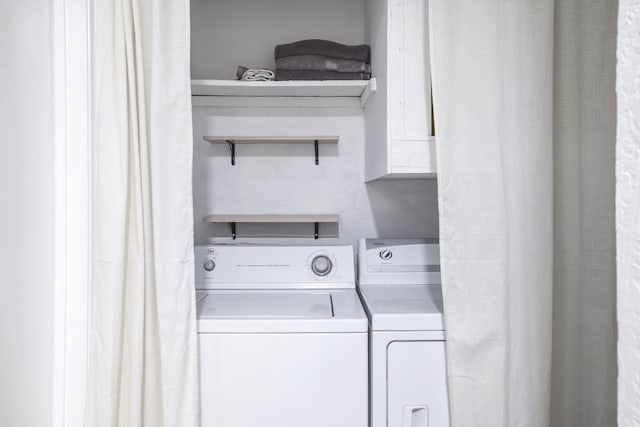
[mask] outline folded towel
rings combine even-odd
[[[310,39],[276,46],[274,51],[275,59],[292,56],[303,55],[320,55],[332,58],[358,61],[370,63],[370,50],[369,46],[365,45],[350,46],[326,40]]]
[[[246,67],[242,66],[238,66],[236,75],[238,80],[251,81],[271,81],[275,79],[275,75],[273,71],[268,69],[250,69]]]
[[[319,55],[295,55],[276,59],[276,68],[283,70],[310,70],[325,71],[354,72],[370,72],[370,65],[364,62],[332,58]]]
[[[360,72],[347,72],[327,71],[305,70],[286,70],[276,69],[276,80],[280,81],[287,80],[366,80],[370,79],[370,73]]]

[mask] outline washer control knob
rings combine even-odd
[[[215,268],[215,263],[214,261],[209,259],[210,260],[205,260],[204,264],[203,266],[206,271],[213,271]]]
[[[313,273],[319,276],[325,276],[331,272],[332,268],[332,263],[328,256],[323,255],[319,255],[314,257],[311,263],[311,266]]]

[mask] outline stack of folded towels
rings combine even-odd
[[[370,57],[370,48],[366,45],[349,46],[326,40],[310,39],[276,46],[274,51],[276,65],[275,80],[367,80],[371,78]]]

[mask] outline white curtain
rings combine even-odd
[[[85,424],[89,426],[194,426],[198,425],[197,340],[195,317],[193,251],[192,176],[192,132],[190,90],[190,33],[188,0],[157,1],[145,0],[96,0],[94,4],[93,39],[93,140],[95,174],[93,214],[93,258],[90,312],[89,378]]]
[[[613,220],[613,155],[615,136],[615,66],[616,2],[596,0],[431,0],[430,18],[434,104],[438,157],[438,176],[441,246],[452,426],[615,426],[615,250]]]
[[[616,159],[616,207],[618,286],[618,324],[619,330],[618,353],[619,378],[618,383],[618,425],[622,427],[631,426],[635,427],[640,426],[640,356],[639,348],[640,336],[640,140],[640,127],[637,122],[640,115],[640,34],[640,0],[620,0],[617,54],[618,58],[617,77],[618,117]]]

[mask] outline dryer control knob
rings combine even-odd
[[[213,271],[215,268],[215,262],[212,260],[205,260],[204,264],[203,266],[206,271]]]
[[[323,255],[319,255],[312,259],[311,266],[312,270],[316,275],[321,276],[325,276],[331,272],[332,268],[332,263],[330,259],[326,256]]]

